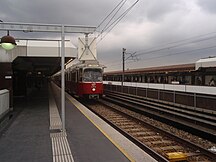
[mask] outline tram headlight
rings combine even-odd
[[[95,90],[96,92],[96,88],[92,88],[93,93]]]

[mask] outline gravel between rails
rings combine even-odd
[[[216,143],[213,143],[207,140],[194,135],[190,133],[186,132],[182,130],[177,129],[172,126],[166,124],[148,117],[145,116],[129,110],[120,106],[111,103],[104,100],[102,100],[100,101],[114,108],[123,112],[125,112],[135,117],[152,125],[156,126],[174,134],[182,138],[187,139],[187,140],[192,142],[206,149],[210,149],[211,148],[216,147]]]

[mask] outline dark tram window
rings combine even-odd
[[[99,82],[97,81],[101,82],[102,80],[102,71],[101,69],[97,69],[89,68],[90,69],[86,68],[88,69],[84,69],[83,76],[83,82]]]

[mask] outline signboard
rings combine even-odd
[[[96,44],[96,38],[90,38],[86,37],[84,38],[78,38],[78,59],[82,61],[91,60],[97,60]]]

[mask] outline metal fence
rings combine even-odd
[[[197,108],[203,108],[207,109],[216,110],[216,96],[214,95],[212,95],[197,93],[182,92],[171,90],[164,90],[160,89],[144,88],[139,87],[123,86],[123,87],[119,85],[104,84],[104,89],[114,91],[126,93],[144,97],[154,99],[160,100],[183,105],[190,106]]]

